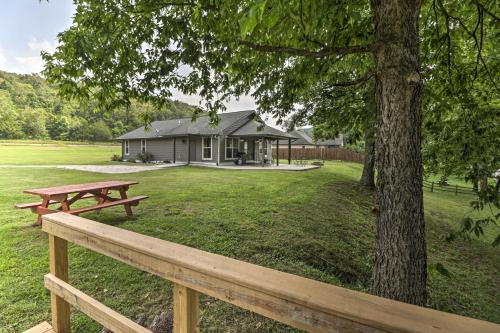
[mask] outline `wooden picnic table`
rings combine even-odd
[[[41,225],[41,216],[43,215],[61,211],[71,214],[76,215],[86,212],[98,210],[119,205],[123,205],[128,216],[132,216],[132,211],[131,206],[136,206],[142,200],[147,198],[147,196],[138,196],[130,198],[127,197],[127,192],[130,186],[139,183],[134,181],[106,181],[101,182],[67,185],[45,188],[24,190],[24,192],[30,194],[40,196],[42,200],[41,202],[14,205],[18,209],[30,209],[38,215],[37,223]],[[94,198],[97,202],[97,204],[80,208],[71,209],[71,205],[80,200]],[[110,191],[119,191],[120,198],[110,197]],[[56,203],[60,206],[54,209],[48,207],[50,205],[55,205]]]

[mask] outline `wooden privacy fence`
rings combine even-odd
[[[291,160],[299,160],[303,159],[308,160],[339,160],[363,163],[364,154],[360,153],[350,150],[342,148],[291,148]],[[288,145],[280,145],[279,152],[279,159],[288,159]],[[273,157],[276,158],[276,153],[277,149],[273,147]]]
[[[70,331],[70,305],[84,313],[115,333],[146,332],[150,331],[95,300],[72,286],[68,282],[68,258],[67,245],[69,241],[173,282],[173,308],[174,332],[197,332],[200,326],[199,293],[205,294],[297,328],[312,332],[401,332],[439,333],[452,332],[500,332],[500,325],[411,305],[339,287],[176,244],[61,212],[43,216],[43,230],[49,234],[50,274],[45,275],[45,285],[51,292],[52,329],[48,323],[43,323],[39,332],[65,333]]]

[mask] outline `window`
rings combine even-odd
[[[129,140],[125,140],[124,143],[124,155],[129,155]]]
[[[235,159],[238,157],[237,155],[239,148],[239,138],[226,138],[226,145],[225,143],[226,150],[226,154],[225,158],[228,159]]]
[[[141,139],[141,153],[145,153],[147,149],[146,144],[146,139]]]
[[[212,137],[203,137],[202,140],[202,160],[211,160],[212,158]]]

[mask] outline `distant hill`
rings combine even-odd
[[[183,117],[190,117],[195,110],[194,106],[178,101],[172,101],[170,105],[159,110],[148,104],[133,102],[129,110],[122,108],[106,113],[95,103],[89,103],[84,107],[75,102],[62,99],[57,95],[57,88],[38,75],[24,75],[0,71],[0,139],[43,139],[85,141],[107,141],[142,125],[142,116],[147,114],[154,120],[160,120]]]

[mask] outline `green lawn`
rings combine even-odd
[[[30,144],[16,142],[14,143],[0,143],[0,165],[4,164],[27,165],[45,165],[68,164],[104,164],[109,162],[114,154],[120,154],[121,146],[111,145],[69,145],[65,143]]]
[[[132,187],[131,193],[150,195],[135,210],[134,218],[126,218],[122,208],[109,209],[83,216],[133,231],[353,289],[365,291],[369,287],[374,226],[372,218],[373,193],[357,185],[362,166],[353,163],[331,162],[321,169],[303,172],[221,170],[201,167],[179,167],[141,173],[115,176],[64,170],[15,168],[0,168],[0,332],[19,332],[44,320],[49,320],[49,294],[43,287],[43,275],[48,271],[47,236],[39,227],[33,227],[34,215],[27,211],[13,210],[13,204],[20,202],[29,202],[32,198],[22,193],[22,189],[110,179],[137,180],[141,183]],[[469,241],[458,240],[450,245],[441,239],[446,232],[456,227],[460,218],[469,212],[468,197],[425,192],[425,207],[428,237],[429,263],[442,263],[449,270],[451,278],[435,273],[429,276],[429,307],[500,323],[500,249],[489,246],[494,230],[489,230],[486,239]],[[145,313],[149,318],[163,309],[171,307],[171,290],[168,282],[77,246],[70,246],[70,280],[73,285],[131,318]],[[288,330],[284,326],[207,297],[202,297],[202,331],[244,332]],[[99,332],[99,326],[81,313],[72,312],[73,332]],[[83,150],[78,153],[85,160],[96,160],[101,154],[103,164],[109,157],[108,147],[103,153],[93,150],[89,158]],[[71,159],[51,150],[44,158],[63,161]]]

